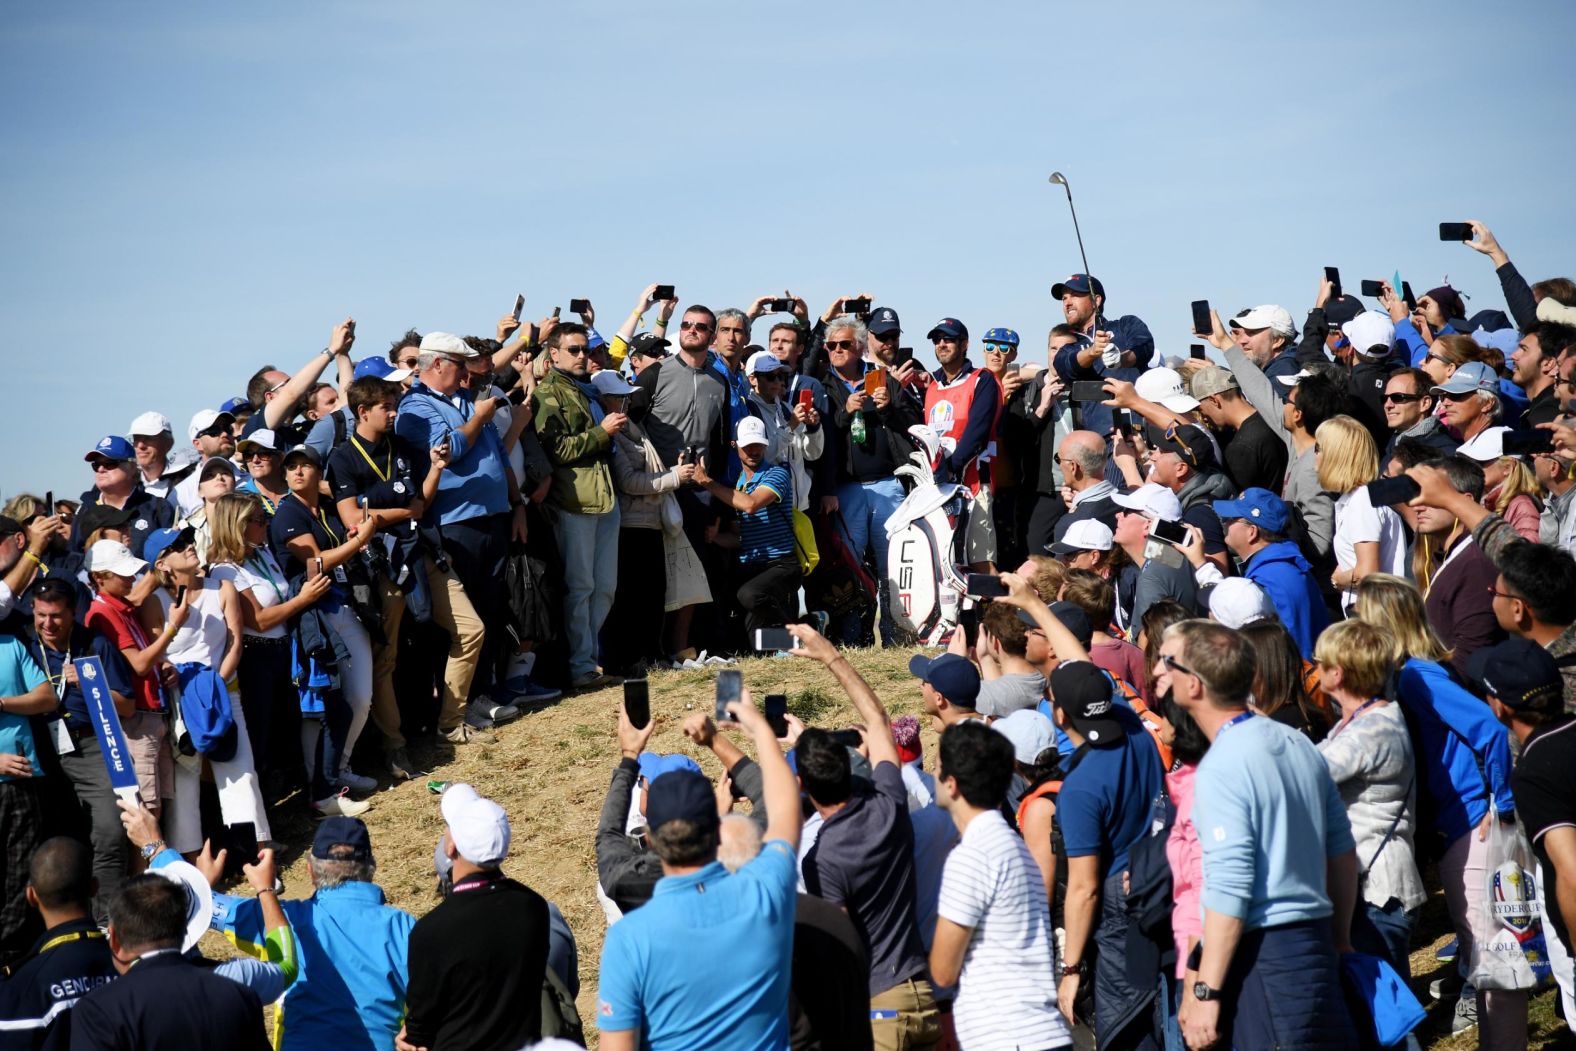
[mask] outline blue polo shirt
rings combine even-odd
[[[468,441],[459,429],[476,414],[470,391],[460,390],[452,397],[441,396],[417,380],[401,400],[394,430],[419,452],[413,465],[418,474],[418,490],[431,463],[425,452],[447,439],[450,447],[450,463],[441,476],[437,493],[424,518],[424,522],[447,525],[508,511],[507,462],[495,426],[483,426],[475,443]]]
[[[788,1046],[787,1012],[796,899],[797,871],[795,852],[785,840],[767,841],[759,855],[732,875],[717,861],[690,875],[665,877],[656,884],[652,899],[608,929],[601,958],[596,1025],[602,1031],[642,1030],[640,1046],[651,1051],[697,1051],[725,1046],[736,1051],[784,1051]]]
[[[740,560],[746,563],[767,562],[792,556],[796,550],[792,518],[793,496],[792,476],[784,465],[767,466],[747,481],[741,473],[736,489],[750,495],[762,486],[777,494],[778,499],[754,512],[740,514]]]
[[[1112,747],[1083,749],[1082,758],[1065,777],[1055,810],[1068,857],[1099,855],[1101,878],[1128,865],[1128,849],[1146,831],[1152,804],[1162,787],[1163,775],[1157,749],[1139,717],[1127,707],[1113,705],[1111,712],[1123,728],[1122,742]]]
[[[0,635],[0,697],[13,697],[29,693],[47,680],[38,664],[28,653],[22,642],[12,636]],[[29,761],[34,778],[45,774],[39,762],[29,717],[8,711],[0,712],[0,754],[15,754],[23,756]],[[12,781],[12,777],[0,775],[0,781]]]

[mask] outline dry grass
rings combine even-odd
[[[561,908],[577,938],[581,983],[579,1006],[591,1045],[595,1047],[595,992],[605,921],[595,894],[594,832],[618,752],[616,731],[621,692],[615,688],[570,698],[496,730],[495,744],[415,751],[414,758],[440,780],[466,781],[507,809],[514,829],[508,871]],[[435,905],[432,851],[443,830],[436,799],[421,780],[379,792],[367,817],[379,865],[377,879],[391,903],[419,915]],[[768,693],[787,693],[791,712],[825,727],[847,724],[854,712],[831,673],[809,659],[785,658],[744,660],[739,666],[757,704]],[[651,750],[692,754],[713,779],[722,773],[711,752],[694,748],[679,729],[686,716],[713,709],[713,670],[653,672],[649,699],[657,727]],[[920,690],[905,668],[913,650],[849,650],[847,655],[894,714],[920,714]],[[1450,938],[1439,892],[1424,908],[1419,939],[1428,942],[1413,955],[1414,986],[1426,1003],[1427,983],[1445,972],[1432,953]],[[311,822],[300,817],[276,827],[275,837],[292,845],[284,872],[290,896],[309,894],[310,879],[304,857],[312,832]],[[1533,998],[1530,1048],[1576,1047],[1567,1028],[1554,1017],[1552,991]],[[1418,1034],[1426,1047],[1463,1051],[1476,1046],[1476,1031],[1450,1038],[1450,1005],[1433,1004]],[[209,934],[205,947],[215,954],[227,953],[225,944]],[[926,727],[924,741],[927,756],[934,753],[935,735]]]

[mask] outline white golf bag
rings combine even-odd
[[[922,645],[939,645],[955,626],[966,585],[956,567],[959,544],[971,501],[968,488],[953,484],[936,486],[933,471],[941,458],[956,449],[952,438],[939,438],[929,426],[915,424],[908,432],[922,446],[911,454],[911,462],[897,468],[894,475],[909,480],[911,489],[885,526],[889,544],[885,583],[894,620],[900,629],[914,633]]]

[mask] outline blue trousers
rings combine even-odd
[[[896,644],[897,630],[891,614],[886,578],[888,551],[888,541],[885,530],[887,521],[902,502],[906,495],[902,485],[896,478],[886,478],[877,481],[839,485],[837,494],[842,520],[845,527],[844,538],[855,558],[863,558],[867,548],[873,548],[880,615],[882,644],[889,646]],[[863,640],[850,637],[846,626],[841,638],[844,643],[856,643]],[[859,630],[854,625],[853,630],[856,636]]]

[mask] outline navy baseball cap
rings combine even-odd
[[[917,654],[909,661],[909,670],[912,675],[929,684],[953,705],[968,708],[975,708],[980,685],[979,672],[971,661],[955,654],[945,653],[932,659]]]
[[[1054,299],[1061,300],[1068,292],[1077,295],[1091,295],[1091,290],[1094,295],[1105,296],[1103,285],[1098,279],[1086,274],[1072,274],[1065,282],[1060,282],[1053,286],[1051,293]]]
[[[131,444],[125,437],[117,436],[105,436],[84,457],[84,462],[91,462],[95,457],[118,461],[129,461],[135,459],[135,452]]]
[[[1343,295],[1328,302],[1324,309],[1326,320],[1330,329],[1337,330],[1343,325],[1365,312],[1366,308],[1358,297],[1348,294]]]
[[[318,826],[312,846],[312,856],[321,860],[344,860],[369,861],[372,855],[370,837],[366,824],[358,818],[343,816],[334,816],[326,819]]]
[[[233,417],[240,412],[251,412],[250,402],[245,397],[233,397],[223,402],[218,411],[222,414],[228,414]]]
[[[934,340],[939,337],[960,340],[968,339],[968,331],[965,325],[958,319],[947,317],[938,322],[927,334],[926,339]]]
[[[1285,502],[1279,497],[1265,488],[1253,487],[1243,491],[1238,500],[1212,501],[1212,508],[1220,519],[1242,519],[1270,532],[1284,533],[1289,523],[1289,515]]]
[[[901,331],[901,327],[898,315],[891,307],[881,307],[874,311],[867,322],[867,330],[872,334],[880,337]]]
[[[689,821],[702,831],[714,831],[720,824],[713,786],[702,774],[690,769],[677,769],[649,781],[646,797],[646,816],[648,829],[655,831],[674,819]]]
[[[982,342],[988,344],[992,343],[1009,345],[1016,348],[1020,342],[1018,333],[1010,328],[999,327],[989,329],[982,338]]]
[[[1507,707],[1518,712],[1556,713],[1564,708],[1564,681],[1556,660],[1544,647],[1529,639],[1514,637],[1472,654],[1475,659],[1482,653],[1480,677],[1486,693],[1493,696]]]

